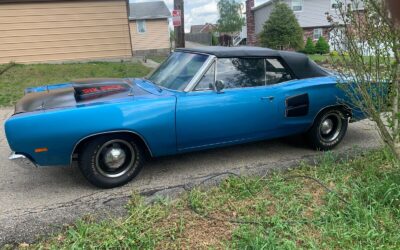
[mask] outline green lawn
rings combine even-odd
[[[14,104],[23,95],[23,91],[26,87],[43,85],[53,83],[58,83],[83,78],[110,77],[142,77],[148,74],[152,70],[139,63],[124,62],[120,63],[108,62],[92,62],[90,63],[54,64],[46,64],[24,65],[18,64],[12,67],[0,75],[0,106],[9,106]],[[0,65],[0,74],[6,66],[8,65]]]
[[[332,58],[328,55],[323,55],[316,54],[312,55],[309,55],[309,59],[310,57],[313,61],[318,62],[327,62]]]
[[[148,59],[150,59],[158,63],[162,63],[167,57],[168,56],[149,56]]]
[[[160,199],[152,205],[146,205],[140,196],[134,194],[128,206],[129,216],[119,219],[96,222],[88,217],[67,228],[61,233],[38,243],[32,247],[42,249],[89,249],[93,248],[108,249],[272,249],[400,249],[400,168],[388,152],[383,149],[364,153],[366,155],[351,159],[342,160],[327,152],[316,166],[303,164],[297,169],[263,178],[230,178],[211,190],[194,189],[175,202],[164,199]],[[298,176],[308,176],[318,180],[335,192],[327,192],[325,188],[313,180]]]

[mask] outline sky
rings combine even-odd
[[[185,31],[188,32],[190,31],[190,26],[192,25],[208,23],[215,23],[218,19],[218,15],[217,4],[218,0],[185,0]],[[164,0],[171,11],[173,8],[173,0]],[[150,2],[155,0],[130,0],[130,2]],[[256,0],[256,6],[263,3],[268,0]],[[244,3],[246,0],[239,0]]]

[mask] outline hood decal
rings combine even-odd
[[[75,94],[76,100],[78,101],[89,100],[107,96],[123,92],[129,92],[131,88],[131,86],[127,84],[115,83],[99,83],[97,84],[74,84]]]

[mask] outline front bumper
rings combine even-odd
[[[15,163],[19,166],[25,168],[29,168],[36,167],[38,166],[27,157],[26,156],[21,154],[17,154],[14,152],[12,152],[9,157],[9,160],[13,161]]]

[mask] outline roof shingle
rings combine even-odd
[[[168,18],[172,15],[171,14],[169,10],[164,1],[156,1],[152,2],[146,2],[130,3],[129,6],[130,11],[129,16],[129,20],[135,20],[156,19],[161,19]]]

